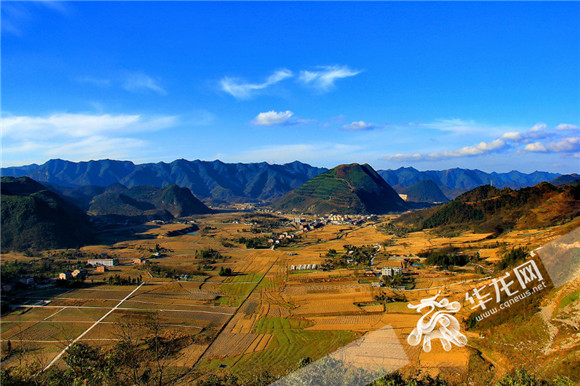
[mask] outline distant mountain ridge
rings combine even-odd
[[[445,170],[437,170],[419,171],[411,167],[402,167],[395,170],[379,170],[378,172],[393,188],[399,192],[403,188],[411,186],[421,181],[430,179],[437,185],[448,198],[453,198],[476,187],[490,184],[499,188],[505,188],[518,189],[524,187],[533,186],[543,182],[547,182],[561,175],[557,173],[543,172],[537,171],[529,174],[513,171],[506,173],[488,173],[475,169],[476,170],[456,168]]]
[[[226,203],[250,201],[264,201],[271,202],[329,169],[314,167],[298,161],[281,165],[264,163],[226,163],[219,161],[190,161],[182,159],[167,163],[163,162],[138,164],[128,161],[102,160],[83,162],[74,162],[57,159],[48,161],[44,164],[2,168],[2,176],[28,176],[42,183],[49,183],[65,186],[108,186],[115,183],[120,183],[130,188],[139,185],[150,185],[158,187],[174,184],[189,188],[196,197],[211,203]],[[450,199],[479,186],[491,184],[499,188],[508,187],[514,189],[530,186],[559,177],[559,173],[537,172],[527,174],[515,171],[507,173],[486,173],[480,170],[460,169],[436,170],[420,171],[411,167],[403,167],[393,170],[377,170],[378,174],[399,193],[404,189],[425,180],[431,180],[441,189],[442,193]]]
[[[266,163],[226,163],[219,161],[189,161],[181,159],[168,163],[162,162],[156,163],[138,164],[128,161],[105,160],[82,162],[73,162],[57,159],[48,161],[42,165],[2,168],[2,175],[18,177],[27,176],[38,181],[64,186],[108,186],[115,183],[119,183],[130,188],[142,185],[161,187],[172,184],[188,188],[199,198],[213,203],[255,201],[271,201],[299,186],[311,178],[327,170],[314,167],[297,161],[282,165],[273,165]]]
[[[320,214],[382,214],[390,212],[400,212],[409,208],[395,191],[384,181],[370,165],[348,164],[338,166],[315,177],[296,189],[288,193],[274,203],[273,207],[278,210],[289,212]]]

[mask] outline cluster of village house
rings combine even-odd
[[[324,226],[329,224],[340,225],[362,225],[366,219],[370,218],[370,216],[352,215],[336,215],[332,214],[325,217],[321,217],[315,220],[307,221],[306,219],[299,217],[292,218],[292,224],[296,226],[298,230],[295,232],[285,232],[281,233],[274,238],[268,240],[269,244],[280,244],[280,241],[286,239],[292,239],[296,236],[304,233]]]
[[[96,259],[88,260],[86,264],[95,268],[95,273],[103,273],[116,265],[114,259],[109,259],[103,258],[101,259]],[[86,278],[88,275],[87,269],[82,268],[72,271],[61,272],[58,277],[59,280],[69,280],[75,278]],[[136,265],[140,265],[148,263],[148,259],[142,258],[136,258],[132,260],[132,263]],[[152,257],[160,257],[160,253],[158,252],[152,253]]]
[[[379,270],[368,270],[365,272],[365,276],[387,276],[391,277],[397,275],[403,275],[403,267],[384,267]],[[318,269],[318,264],[304,264],[302,265],[290,265],[290,271],[299,270],[314,270]]]
[[[298,217],[293,218],[292,222],[299,225],[299,229],[306,230],[311,230],[316,228],[322,226],[330,224],[337,225],[362,225],[367,220],[373,216],[365,215],[345,215],[331,214],[326,216],[320,217],[316,220],[308,221],[304,218]]]
[[[87,261],[87,265],[95,267],[95,273],[102,273],[106,272],[109,268],[114,267],[114,259],[93,259]],[[81,268],[73,271],[69,271],[61,272],[58,277],[59,280],[69,280],[75,278],[79,278],[84,279],[88,274],[87,269]]]

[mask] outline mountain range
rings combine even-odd
[[[556,173],[542,172],[537,171],[529,174],[513,171],[506,173],[488,173],[478,170],[456,168],[445,170],[437,170],[419,171],[411,167],[402,167],[395,170],[379,170],[378,173],[396,190],[400,192],[401,188],[409,187],[421,181],[427,180],[431,180],[442,190],[443,194],[449,198],[454,198],[463,193],[483,185],[492,185],[498,188],[505,188],[518,189],[524,187],[533,186],[543,182],[548,182],[561,175]]]
[[[76,162],[54,159],[40,165],[34,164],[23,166],[2,168],[2,176],[27,176],[42,183],[49,183],[67,187],[82,186],[107,186],[118,183],[130,188],[141,185],[149,185],[159,187],[174,184],[189,188],[195,196],[210,204],[245,202],[272,202],[328,169],[315,167],[297,161],[281,165],[264,163],[225,163],[218,160],[214,161],[188,160],[181,159],[168,163],[163,162],[138,164],[128,161],[102,160],[83,162]],[[504,173],[486,173],[479,170],[459,169],[420,171],[411,167],[392,170],[377,170],[378,174],[400,194],[403,190],[422,181],[429,180],[433,181],[447,198],[452,199],[462,193],[483,185],[490,184],[499,188],[508,187],[514,189],[530,186],[559,177],[558,173],[536,172],[528,174],[515,171]]]
[[[271,201],[298,187],[311,178],[327,170],[298,162],[298,161],[282,165],[273,165],[266,163],[226,163],[219,161],[189,161],[181,159],[168,163],[161,162],[157,163],[137,164],[127,161],[104,160],[83,162],[78,163],[57,159],[49,161],[42,165],[33,164],[28,166],[3,168],[2,175],[18,177],[27,176],[42,183],[48,183],[64,186],[107,186],[118,183],[130,188],[142,185],[149,185],[159,187],[174,184],[190,189],[196,197],[213,204],[253,201]]]
[[[332,213],[337,214],[382,214],[390,212],[400,212],[409,208],[395,191],[384,181],[370,165],[349,164],[347,165],[340,165],[313,178],[301,186],[283,196],[273,204],[273,208],[285,212],[324,214]]]

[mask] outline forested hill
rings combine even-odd
[[[415,228],[426,228],[459,226],[463,229],[469,227],[476,231],[500,233],[513,228],[528,229],[556,225],[567,222],[580,215],[580,185],[557,187],[548,183],[542,183],[535,186],[514,190],[509,188],[499,189],[488,185],[479,187],[463,194],[452,201],[437,207],[421,210],[401,216],[397,221]]]
[[[16,250],[78,247],[93,241],[92,228],[88,216],[79,208],[73,205],[51,190],[27,177],[14,178],[10,177],[2,177],[1,182],[1,251]]]
[[[391,212],[400,212],[406,210],[407,206],[399,196],[376,172],[370,165],[348,164],[350,165],[340,165],[313,178],[303,185],[287,194],[273,204],[275,209],[287,212],[292,212],[322,214],[381,214]]]

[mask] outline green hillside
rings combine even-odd
[[[89,206],[88,213],[92,215],[114,215],[134,217],[141,216],[148,218],[169,219],[175,217],[183,217],[198,214],[202,214],[211,213],[211,210],[193,195],[189,189],[179,187],[176,185],[169,185],[163,188],[158,188],[151,186],[137,186],[130,189],[126,188],[122,189],[108,189],[103,193],[94,197]]]
[[[567,222],[580,215],[580,186],[567,186],[557,187],[547,183],[542,183],[535,186],[514,190],[507,188],[500,190],[488,185],[479,187],[463,194],[452,201],[437,207],[417,211],[401,216],[397,221],[420,228],[432,228],[442,226],[468,226],[477,231],[501,233],[505,230],[515,228],[524,229],[561,224]]]
[[[84,212],[44,186],[27,177],[14,178],[5,176],[1,180],[1,251],[36,249],[63,248],[79,247],[92,241],[92,230],[88,216]]]
[[[288,193],[274,203],[273,207],[278,210],[289,212],[293,211],[298,212],[323,214],[327,213],[346,214],[378,214],[390,212],[402,211],[407,209],[406,205],[394,190],[368,165],[351,164],[349,165],[340,165],[313,178],[298,188]]]
[[[445,202],[449,201],[438,186],[432,180],[428,179],[429,180],[423,180],[409,187],[400,189],[400,194],[407,194],[407,201],[420,202],[437,203]]]

